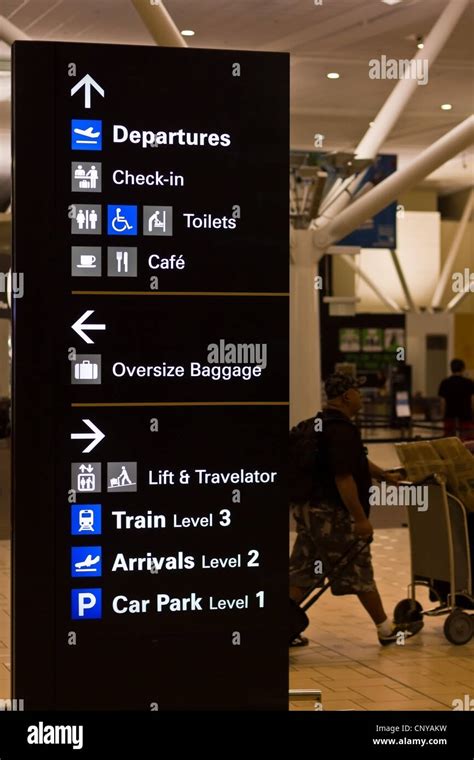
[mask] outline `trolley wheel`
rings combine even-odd
[[[444,632],[445,636],[449,642],[455,645],[463,645],[469,642],[473,635],[473,627],[471,617],[463,611],[456,609],[447,616],[444,625]]]
[[[397,624],[403,624],[416,622],[422,619],[422,605],[417,601],[410,598],[406,598],[397,603],[394,610],[393,615],[394,622]]]

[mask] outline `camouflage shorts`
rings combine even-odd
[[[355,539],[350,514],[341,509],[325,505],[312,506],[306,504],[293,507],[297,528],[297,536],[290,559],[290,585],[302,588],[310,588],[336,565]],[[332,583],[331,590],[334,595],[356,594],[376,590],[375,586],[370,549],[368,544],[354,559],[350,559],[338,578]]]

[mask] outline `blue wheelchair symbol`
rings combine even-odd
[[[108,205],[108,235],[137,235],[137,206],[133,205],[115,206]]]

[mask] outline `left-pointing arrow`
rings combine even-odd
[[[92,310],[87,310],[71,327],[85,342],[89,344],[93,344],[94,342],[86,333],[85,331],[94,330],[106,330],[106,324],[85,324],[86,320],[95,312]]]
[[[83,421],[89,428],[92,432],[84,433],[71,433],[71,440],[91,440],[91,442],[84,450],[83,448],[83,453],[90,453],[106,436],[89,420],[85,419],[81,421]]]

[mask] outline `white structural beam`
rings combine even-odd
[[[465,298],[470,294],[474,293],[468,286],[460,293],[456,294],[447,305],[446,310],[449,312],[454,311]]]
[[[174,47],[187,47],[186,43],[175,24],[172,18],[161,0],[132,0],[133,4],[156,43],[161,46]]]
[[[0,15],[0,39],[6,43],[11,46],[15,41],[20,40],[30,40],[30,37],[4,17]]]
[[[394,173],[342,212],[326,227],[314,233],[318,247],[324,251],[331,245],[342,239],[397,198],[400,193],[404,192],[423,179],[474,142],[474,116],[470,116],[465,120],[426,149],[408,166]]]
[[[416,89],[421,86],[415,77],[400,79],[355,150],[356,158],[374,160]],[[418,51],[415,57],[405,73],[410,74],[413,64],[413,71],[419,59],[425,61],[428,71],[451,34],[469,3],[469,0],[450,0],[450,1],[425,39],[423,49]],[[341,211],[349,205],[361,179],[361,175],[354,175],[344,180],[337,180],[328,197],[323,203],[321,216],[313,222],[313,228],[319,228],[327,224]]]
[[[396,250],[390,250],[391,257],[402,287],[409,309],[414,312],[417,312],[418,310],[414,302],[410,291],[397,254]]]
[[[343,254],[342,259],[357,275],[361,277],[383,303],[390,309],[397,313],[402,313],[402,310],[399,305],[394,300],[382,293],[382,292],[368,275],[356,264],[351,256]]]
[[[292,278],[299,286],[292,288],[291,296],[294,301],[292,308],[292,323],[291,336],[295,338],[291,355],[291,404],[298,413],[298,420],[309,416],[321,405],[320,376],[320,335],[319,302],[310,294],[319,259],[332,244],[340,240],[397,197],[399,193],[407,190],[474,141],[474,117],[470,117],[427,149],[408,167],[393,174],[355,202],[328,226],[310,233],[313,244],[310,251],[299,238],[292,251]],[[293,272],[294,267],[299,271]],[[298,296],[304,294],[303,299]]]
[[[470,218],[474,203],[474,190],[473,187],[468,195],[461,219],[458,224],[454,238],[452,242],[433,296],[431,305],[433,309],[440,307],[443,294],[450,276],[453,270],[460,247],[462,241]]]
[[[404,78],[399,81],[379,112],[368,131],[356,149],[356,158],[375,158],[381,145],[384,143],[412,95],[420,86],[415,78]],[[448,4],[424,40],[424,47],[414,56],[414,61],[422,60],[427,62],[428,69],[435,60],[469,4],[469,0],[451,0]]]

